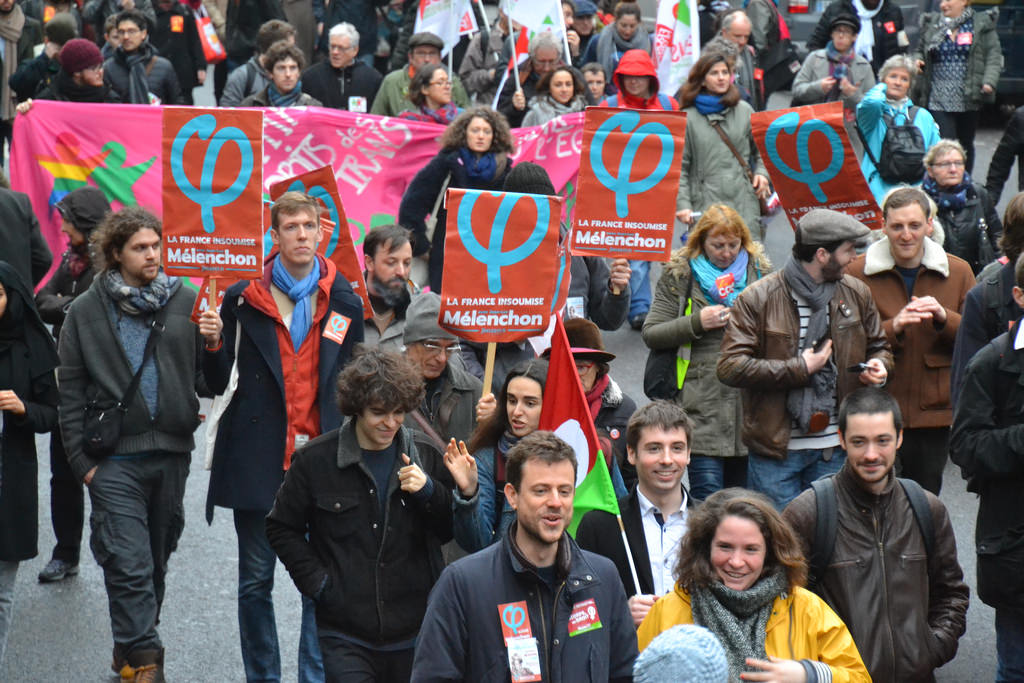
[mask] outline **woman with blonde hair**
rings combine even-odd
[[[740,291],[769,272],[770,265],[761,245],[755,241],[740,215],[725,204],[714,204],[707,208],[690,234],[686,245],[675,252],[665,268],[656,288],[653,303],[642,330],[643,341],[652,349],[679,349],[680,356],[690,358],[682,390],[675,399],[694,420],[695,425],[689,469],[690,493],[701,500],[723,487],[746,486],[747,452],[741,441],[742,414],[739,390],[718,382],[716,370],[724,329],[729,319],[730,306]]]
[[[856,646],[845,624],[823,600],[803,587],[808,573],[799,540],[766,496],[740,489],[728,489],[715,493],[689,515],[688,530],[680,546],[675,590],[656,602],[640,626],[637,635],[641,652],[657,635],[678,624],[694,623],[709,629],[717,636],[727,654],[730,681],[754,680],[807,681],[866,682],[871,680]]]

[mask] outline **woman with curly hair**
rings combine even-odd
[[[675,252],[663,271],[642,331],[644,342],[652,349],[678,349],[681,358],[689,358],[682,389],[675,399],[693,419],[695,424],[691,462],[688,468],[692,495],[700,500],[725,487],[746,485],[747,452],[741,440],[742,412],[739,390],[722,384],[717,378],[716,369],[725,327],[729,319],[731,305],[739,293],[769,272],[770,265],[761,245],[755,242],[739,214],[725,204],[714,204],[707,208],[691,233],[685,246]]]
[[[528,111],[523,120],[523,127],[542,125],[562,115],[583,111],[587,105],[584,83],[576,71],[569,66],[562,66],[542,76],[537,85],[537,95],[530,100]]]
[[[656,602],[637,631],[639,650],[644,650],[658,634],[678,624],[700,624],[713,632],[725,649],[729,665],[729,681],[758,680],[766,674],[773,680],[817,682],[822,681],[849,682],[871,680],[852,637],[842,620],[817,595],[803,588],[808,571],[798,538],[765,496],[740,489],[725,489],[712,495],[690,514],[687,533],[680,546],[675,590]]]
[[[463,111],[452,101],[453,84],[447,68],[438,64],[425,64],[417,69],[410,82],[408,92],[408,98],[415,107],[415,111],[405,111],[400,114],[401,118],[448,125]]]
[[[414,256],[420,257],[429,253],[429,284],[432,291],[440,292],[444,253],[446,214],[443,204],[443,194],[447,188],[459,188],[500,191],[512,164],[510,157],[514,150],[514,143],[507,120],[500,114],[489,107],[479,106],[467,110],[458,116],[446,129],[441,137],[441,151],[417,173],[403,194],[399,209],[398,223],[412,232]]]

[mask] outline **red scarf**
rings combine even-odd
[[[595,421],[602,407],[602,396],[604,392],[610,384],[610,376],[607,374],[597,380],[591,390],[584,395],[588,403],[591,416]]]

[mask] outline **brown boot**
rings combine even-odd
[[[129,653],[127,657],[127,661],[120,671],[121,683],[166,683],[163,673],[164,649],[152,650],[136,650]]]

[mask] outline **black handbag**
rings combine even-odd
[[[127,412],[127,404],[138,389],[139,384],[144,367],[153,354],[157,340],[165,330],[163,322],[166,306],[156,314],[150,324],[150,332],[141,362],[122,398],[115,404],[101,404],[95,399],[88,402],[84,411],[82,448],[85,455],[94,459],[106,458],[114,453],[121,434],[123,419]]]
[[[684,367],[680,368],[680,356],[677,348],[655,349],[650,350],[645,366],[643,380],[643,386],[644,394],[652,400],[673,400],[681,393],[680,370],[684,376],[689,360],[684,360]],[[678,317],[689,313],[693,274],[687,284],[686,297],[680,299]]]
[[[761,76],[761,86],[763,90],[763,101],[767,102],[769,96],[776,91],[789,89],[795,77],[801,66],[801,60],[790,39],[781,37],[780,23],[781,19],[777,7],[769,0],[768,3],[774,12],[773,21],[768,34],[777,36],[777,40],[771,45],[759,51],[757,57],[757,66]]]
[[[983,217],[978,220],[978,262],[979,270],[990,263],[996,260],[996,255],[995,250],[987,231],[988,229],[987,223]]]

